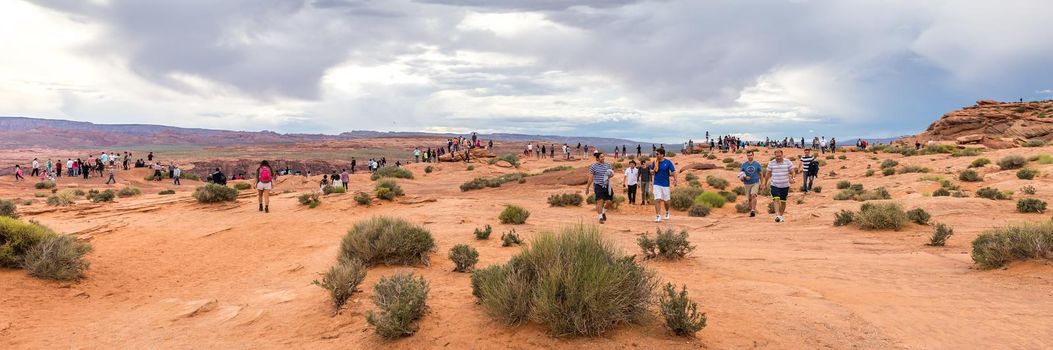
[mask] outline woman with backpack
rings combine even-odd
[[[267,160],[262,160],[256,172],[256,182],[255,187],[258,192],[259,211],[268,212],[269,214],[269,196],[270,192],[273,188],[273,179],[275,175]]]

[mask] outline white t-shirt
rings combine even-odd
[[[790,174],[794,168],[793,162],[790,161],[784,158],[781,163],[774,159],[769,162],[767,169],[771,174],[770,185],[779,188],[790,188]]]
[[[637,167],[629,167],[624,170],[624,174],[626,178],[626,185],[636,185],[638,181],[638,175],[639,175]]]

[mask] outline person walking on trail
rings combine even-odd
[[[677,181],[674,164],[669,160],[665,158],[666,152],[665,148],[659,148],[655,151],[656,159],[650,165],[654,180],[653,185],[653,198],[655,206],[655,222],[661,222],[662,218],[660,215],[664,205],[665,214],[664,218],[666,221],[670,220],[669,201],[671,192],[670,187],[676,187]]]
[[[603,153],[598,150],[593,154],[596,160],[589,168],[591,180],[587,184],[585,193],[587,197],[591,189],[595,191],[596,209],[598,215],[598,219],[601,224],[607,220],[606,213],[607,203],[613,200],[613,193],[610,184],[610,179],[613,175],[613,167],[605,161]]]
[[[784,217],[789,190],[794,181],[793,177],[795,168],[793,162],[783,157],[783,152],[780,148],[775,151],[775,158],[770,161],[764,174],[764,185],[769,185],[774,204],[776,214],[775,221],[777,223],[786,221]]]
[[[820,142],[820,149],[822,154],[825,154],[828,145],[824,135],[821,139]]]
[[[342,169],[342,171],[340,174],[340,176],[344,190],[348,190],[349,174],[347,170],[348,169]]]
[[[417,149],[416,147],[413,153],[415,161],[413,162],[418,163],[421,161],[421,151],[419,147]]]
[[[19,167],[21,166],[16,164],[15,169],[15,177],[16,181],[20,181],[25,179],[23,175],[23,171],[21,167]]]
[[[39,176],[40,174],[39,168],[40,164],[37,158],[34,158],[32,161],[31,173],[30,176],[33,177]]]
[[[641,159],[639,166],[637,167],[640,180],[640,205],[646,205],[650,203],[648,199],[649,197],[653,197],[653,188],[651,187],[652,177],[652,173],[650,167],[645,164],[645,160]]]
[[[108,179],[106,183],[107,185],[112,183],[116,185],[116,183],[113,166],[109,166],[108,169],[108,175],[109,173]]]
[[[802,171],[803,176],[802,179],[802,192],[807,193],[811,191],[815,176],[810,171],[812,163],[818,164],[818,162],[812,154],[810,149],[805,149],[804,154],[800,158],[800,168]]]
[[[259,210],[269,214],[269,198],[270,192],[273,188],[273,180],[276,176],[273,170],[270,166],[268,160],[262,160],[256,171],[256,180],[255,187],[258,193]]]
[[[636,194],[640,176],[635,160],[631,160],[628,167],[625,168],[624,173],[624,188],[626,189],[629,205],[635,205],[636,201]]]
[[[175,185],[181,185],[180,181],[181,175],[181,169],[176,165],[175,164],[173,171],[173,177],[172,177],[174,186]]]
[[[743,183],[745,193],[748,199],[748,206],[750,210],[749,217],[756,217],[756,211],[757,197],[759,193],[759,183],[761,179],[761,164],[754,159],[755,156],[754,151],[747,151],[747,161],[742,164],[740,168],[739,178]]]

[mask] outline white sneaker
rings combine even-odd
[[[670,213],[667,211],[665,214],[665,220],[670,220]]]
[[[657,223],[661,222],[661,216],[657,215],[656,214],[655,221]]]

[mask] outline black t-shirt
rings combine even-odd
[[[639,166],[638,169],[641,179],[640,181],[650,183],[652,180],[652,176],[651,172],[649,168],[644,166]]]

